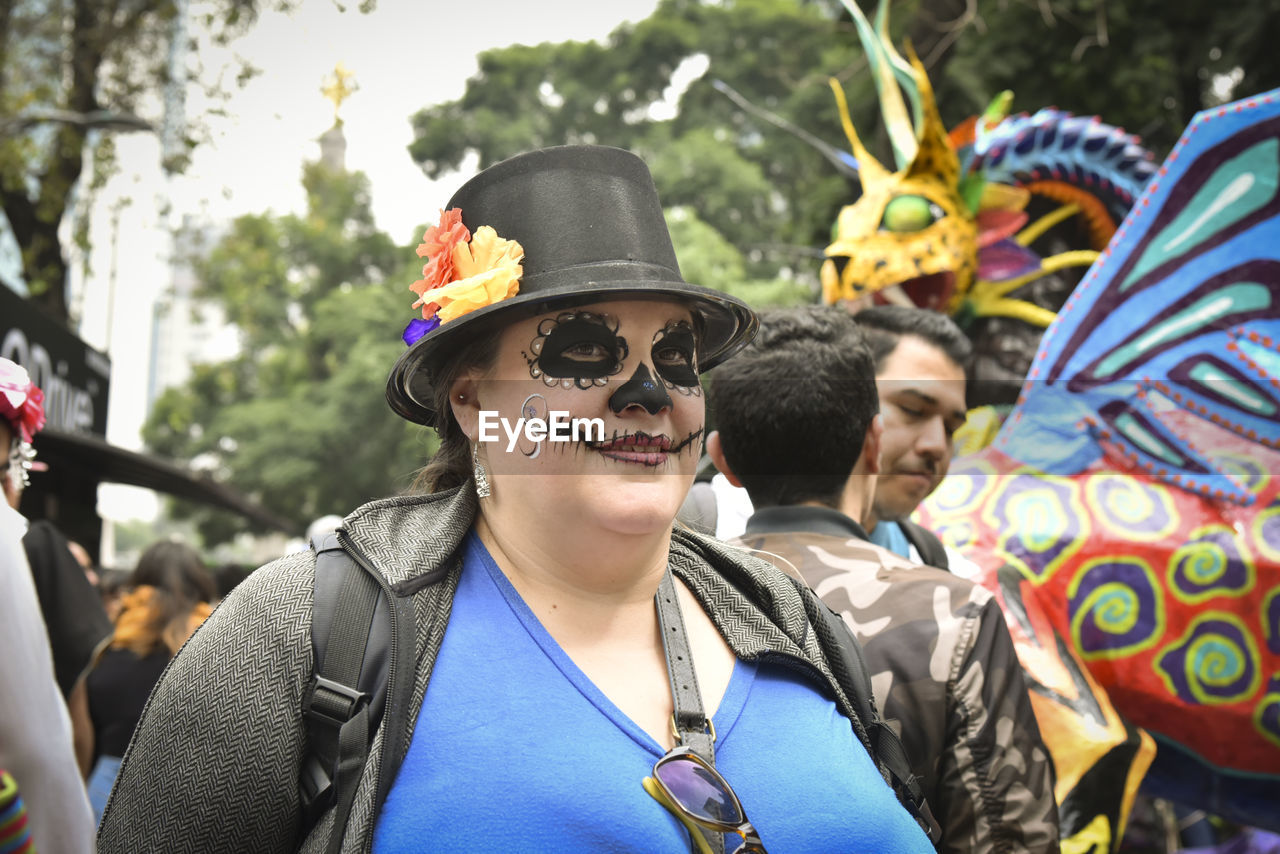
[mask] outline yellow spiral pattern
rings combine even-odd
[[[1169,560],[1167,570],[1167,585],[1170,592],[1180,600],[1192,604],[1197,604],[1218,596],[1240,596],[1256,587],[1256,570],[1245,544],[1232,528],[1222,525],[1209,525],[1192,531],[1184,544],[1175,549]]]
[[[1159,655],[1154,667],[1170,693],[1187,702],[1208,705],[1220,705],[1236,703],[1247,699],[1257,692],[1262,680],[1257,668],[1258,651],[1248,630],[1235,615],[1225,612],[1208,612],[1197,618],[1180,639]]]
[[[1108,473],[1089,477],[1085,485],[1088,501],[1103,528],[1127,541],[1158,542],[1171,536],[1178,528],[1179,516],[1166,486],[1147,483],[1131,475]]]

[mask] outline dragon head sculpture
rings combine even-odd
[[[910,65],[922,118],[919,134],[895,132],[908,119],[900,95],[891,80],[881,89],[897,95],[896,105],[885,112],[895,117],[890,126],[896,155],[907,161],[896,171],[890,171],[864,148],[851,122],[842,90],[833,83],[845,131],[858,164],[862,193],[858,200],[840,210],[820,274],[824,302],[873,300],[911,304],[947,312],[958,294],[966,292],[975,275],[978,228],[973,208],[962,194],[959,159],[948,140],[927,76],[914,54]]]
[[[888,34],[887,3],[879,3],[873,27],[853,0],[843,0],[857,28],[877,90],[882,117],[893,150],[895,169],[887,168],[866,149],[853,126],[842,89],[833,79],[831,83],[862,188],[862,196],[839,212],[820,272],[824,303],[845,303],[854,311],[863,304],[893,302],[946,312],[977,336],[975,324],[1027,326],[1032,344],[1052,320],[1061,300],[1040,298],[1044,278],[1053,272],[1091,265],[1154,170],[1151,158],[1134,137],[1093,117],[1078,117],[1055,109],[1010,116],[1012,93],[1002,92],[980,117],[971,118],[948,133],[940,117],[931,83],[921,62],[907,46],[908,61],[896,51]],[[1079,214],[1088,248],[1058,245],[1044,258],[1030,247],[1052,229]],[[1031,222],[1027,206],[1034,198],[1050,210]],[[1052,290],[1064,298],[1074,281]]]

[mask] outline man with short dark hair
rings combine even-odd
[[[884,428],[881,470],[873,503],[863,521],[873,542],[901,556],[944,569],[950,568],[948,557],[936,535],[908,519],[922,500],[935,490],[946,475],[953,452],[953,435],[966,419],[966,369],[971,353],[970,341],[949,317],[940,313],[912,307],[889,305],[865,309],[853,316],[871,349]]]
[[[850,624],[864,648],[876,700],[902,738],[913,770],[944,833],[940,851],[1057,852],[1058,824],[1052,763],[1042,742],[1017,657],[1000,608],[988,590],[948,573],[912,564],[871,543],[859,521],[873,501],[884,440],[872,358],[857,324],[840,309],[810,307],[762,313],[756,341],[712,373],[708,395],[719,429],[708,437],[708,453],[728,480],[746,488],[755,508],[740,542],[807,583]]]
[[[968,339],[949,317],[934,311],[902,306],[877,306],[853,315],[870,346],[884,428],[882,443],[882,471],[872,506],[868,507],[863,521],[871,541],[909,560],[966,575],[975,567],[960,554],[946,549],[935,534],[909,519],[919,503],[936,489],[946,475],[954,449],[953,434],[965,422],[966,368],[971,348]],[[732,485],[722,473],[694,484],[678,518],[692,528],[725,539],[739,535],[753,507],[745,491]]]

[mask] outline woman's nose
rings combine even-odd
[[[640,406],[651,415],[656,415],[664,409],[672,406],[673,402],[663,383],[652,374],[645,363],[641,362],[629,380],[616,390],[609,400],[610,409],[616,414],[620,414],[630,406]]]

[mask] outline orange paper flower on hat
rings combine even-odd
[[[524,251],[517,241],[500,238],[491,226],[480,226],[473,236],[462,223],[460,210],[455,208],[441,213],[440,225],[428,229],[417,251],[420,256],[429,255],[430,259],[423,269],[424,279],[412,284],[411,289],[420,296],[412,307],[422,307],[422,319],[411,321],[403,336],[408,345],[439,325],[475,310],[513,296],[518,292]]]
[[[442,211],[439,224],[428,229],[416,250],[419,257],[427,257],[428,261],[423,268],[423,279],[413,283],[410,288],[421,297],[414,303],[414,307],[422,306],[424,319],[431,317],[438,306],[426,300],[425,293],[440,287],[456,279],[453,248],[470,240],[471,234],[461,220],[461,209],[455,208]]]

